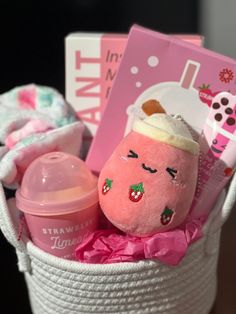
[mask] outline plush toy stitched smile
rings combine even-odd
[[[101,171],[98,184],[99,188],[99,195],[101,208],[108,219],[117,227],[126,233],[138,236],[148,236],[160,232],[175,228],[183,222],[187,215],[194,195],[197,180],[198,158],[199,146],[192,138],[186,126],[181,120],[164,114],[154,114],[143,120],[137,120],[134,124],[131,132],[123,139],[114,152]]]

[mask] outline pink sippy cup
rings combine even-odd
[[[98,224],[98,203],[97,178],[92,174],[83,161],[76,157],[62,152],[53,152],[41,156],[32,162],[27,169],[24,175],[21,186],[16,193],[16,203],[18,208],[24,213],[33,243],[43,250],[53,255],[68,259],[74,259],[74,251],[78,244],[82,242],[83,238],[96,229]]]

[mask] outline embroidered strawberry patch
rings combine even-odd
[[[162,211],[160,222],[161,220],[162,225],[168,225],[171,221],[172,217],[174,213],[174,211],[166,207],[163,212]]]
[[[102,188],[102,194],[104,195],[108,193],[112,187],[112,184],[113,180],[107,178],[107,180],[106,178]]]
[[[143,183],[141,182],[135,185],[131,185],[129,191],[129,198],[132,202],[136,202],[140,201],[144,193]]]

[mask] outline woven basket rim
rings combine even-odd
[[[211,232],[210,228],[212,221],[215,217],[218,211],[219,205],[224,197],[223,191],[218,198],[214,207],[215,209],[211,213],[203,227],[203,236],[195,242],[190,245],[187,250],[186,254],[181,261],[177,266],[170,266],[165,264],[161,262],[157,259],[152,259],[140,260],[133,262],[120,262],[105,264],[96,264],[82,263],[78,261],[69,260],[58,257],[44,251],[35,245],[32,241],[28,239],[26,245],[26,250],[30,258],[34,258],[50,266],[61,269],[66,271],[70,270],[70,271],[75,273],[79,271],[85,273],[94,274],[94,275],[114,273],[119,274],[130,273],[130,271],[137,271],[159,267],[160,268],[169,268],[170,270],[180,266],[185,260],[187,256],[191,254],[196,250],[198,246],[202,246],[206,245],[207,239]]]
[[[206,242],[207,235],[205,233],[202,238],[191,244],[181,262],[176,266],[170,266],[163,263],[156,259],[152,259],[140,260],[133,262],[120,262],[105,264],[94,264],[82,263],[78,261],[69,260],[58,257],[50,254],[44,251],[37,247],[34,243],[29,240],[26,245],[27,251],[31,258],[35,258],[40,261],[53,267],[58,268],[62,270],[74,272],[78,272],[78,270],[84,273],[103,274],[114,273],[119,274],[130,273],[130,271],[138,271],[148,269],[156,268],[157,266],[161,268],[166,267],[164,268],[174,269],[178,266],[179,267],[186,257],[196,250],[197,247],[204,245],[203,241]]]

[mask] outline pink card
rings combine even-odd
[[[137,118],[143,118],[147,115],[143,108],[143,104],[152,99],[157,100],[168,114],[180,114],[195,131],[200,134],[207,118],[212,98],[220,91],[229,90],[236,94],[235,76],[236,72],[236,61],[227,57],[222,56],[206,49],[183,41],[177,38],[149,30],[135,25],[131,29],[125,51],[111,91],[109,99],[95,137],[93,141],[86,161],[89,167],[95,172],[99,172],[119,142],[130,130],[133,122]]]
[[[103,111],[106,106],[113,81],[117,71],[128,37],[126,34],[114,34],[84,33],[78,32],[69,34],[66,38],[65,42],[66,66],[66,99],[72,106],[75,110],[78,116],[84,123],[86,127],[83,137],[83,157],[85,156],[93,137],[95,136]],[[173,36],[199,46],[203,45],[203,37],[196,34],[176,34]]]

